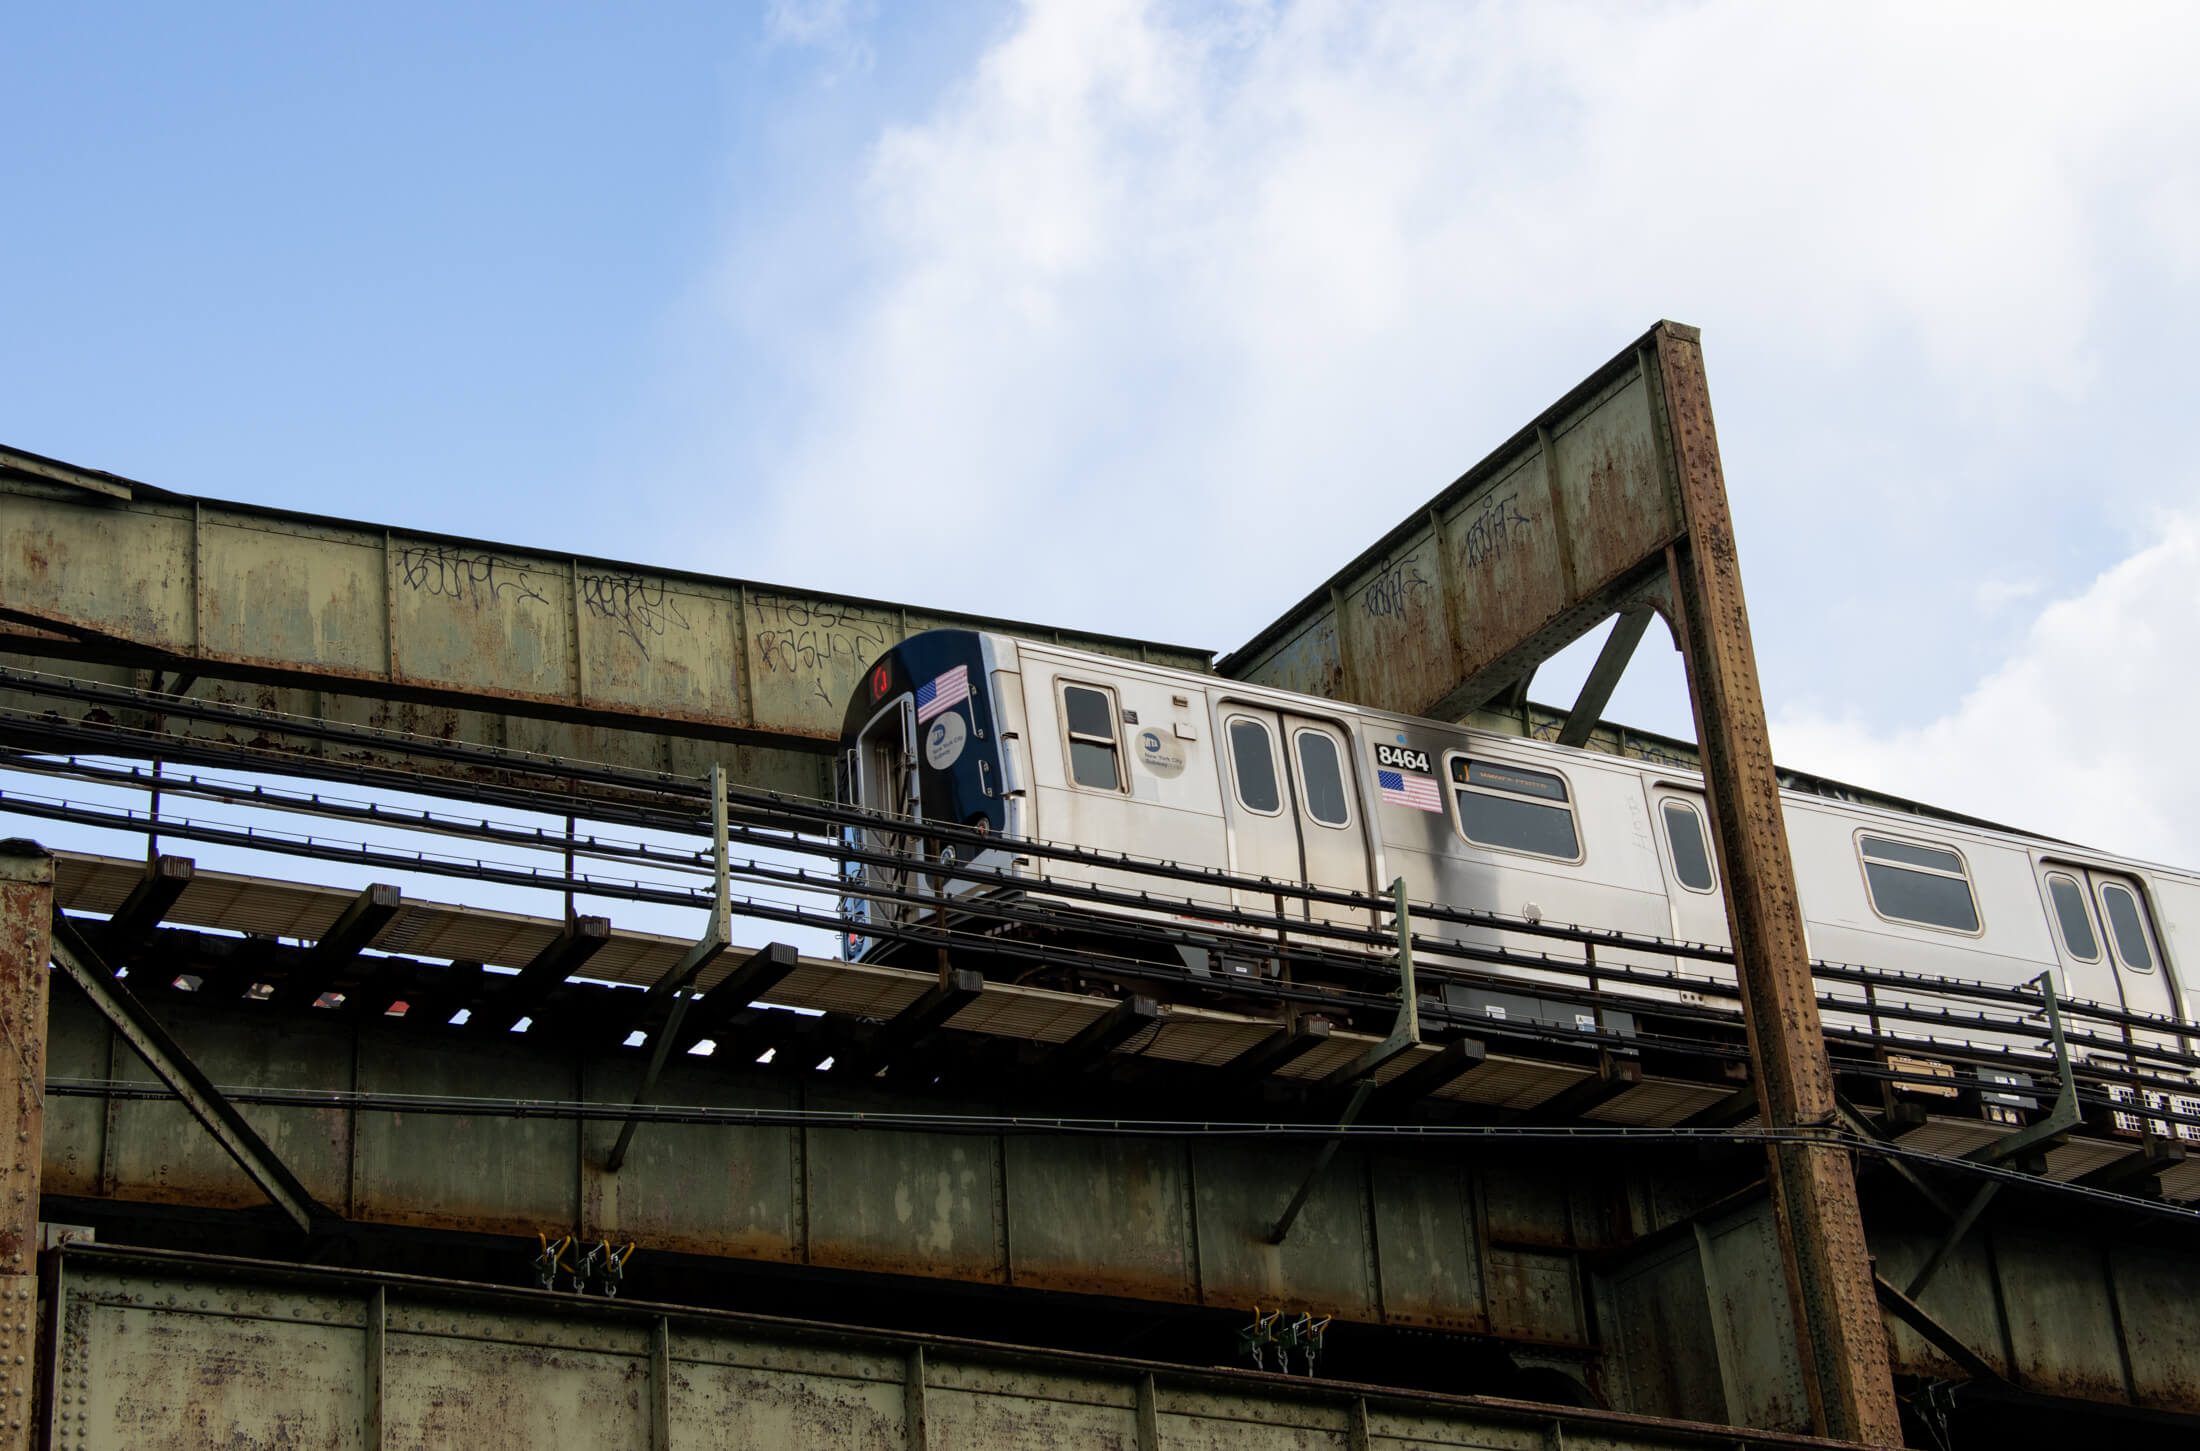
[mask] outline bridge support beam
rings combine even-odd
[[[1664,443],[1678,479],[1686,533],[1666,553],[1675,623],[1681,639],[1743,996],[1749,1045],[1768,1128],[1837,1128],[1835,1088],[1819,1015],[1747,616],[1699,342],[1693,335],[1662,327],[1644,345],[1644,373],[1662,382]],[[1830,1142],[1780,1144],[1769,1149],[1771,1180],[1802,1365],[1818,1431],[1836,1439],[1882,1445],[1903,1444],[1886,1343],[1850,1157]]]
[[[47,1028],[47,973],[53,889],[53,861],[36,843],[14,838],[0,843],[0,1171],[5,1171],[0,1196],[0,1451],[25,1451],[34,1443],[32,1391],[39,1369],[35,1364],[39,1198],[44,1140],[44,1092]]]

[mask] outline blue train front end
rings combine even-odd
[[[848,705],[836,765],[836,799],[881,815],[877,824],[845,828],[847,844],[866,855],[846,865],[850,890],[841,903],[848,930],[843,952],[852,960],[886,956],[906,929],[933,922],[945,900],[969,890],[972,884],[952,879],[953,864],[981,855],[964,840],[944,843],[931,828],[943,825],[1005,838],[1014,827],[992,688],[993,653],[987,636],[968,630],[934,630],[912,636],[871,663]]]

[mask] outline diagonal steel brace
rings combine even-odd
[[[1412,950],[1412,928],[1403,876],[1391,883],[1399,943],[1400,1007],[1392,1031],[1385,1039],[1369,1048],[1348,1075],[1357,1079],[1353,1094],[1336,1123],[1339,1133],[1324,1140],[1311,1167],[1268,1236],[1269,1244],[1283,1244],[1317,1180],[1342,1145],[1342,1131],[1352,1124],[1378,1086],[1374,1074],[1382,1066],[1420,1043],[1418,1001]]]
[[[1965,1158],[1987,1164],[2002,1164],[2048,1143],[2079,1125],[2082,1120],[2071,1061],[2060,1020],[2058,1001],[2050,972],[2037,978],[2058,1067],[2058,1095],[2049,1112],[2041,1120],[1973,1151]],[[2005,1181],[1991,1179],[1981,1184],[1956,1218],[1946,1238],[1901,1293],[1905,1300],[1915,1302],[1967,1235]]]
[[[97,955],[59,910],[54,914],[50,956],[164,1084],[168,1087],[254,1182],[303,1232],[309,1234],[327,1213],[235,1107]]]
[[[644,995],[643,1011],[646,1019],[670,996],[673,1002],[664,1021],[649,1032],[650,1059],[632,1105],[638,1110],[649,1102],[680,1033],[691,1000],[692,983],[730,946],[729,810],[724,767],[715,763],[711,769],[711,782],[714,865],[714,901],[706,931]],[[604,1164],[606,1171],[615,1173],[622,1167],[640,1122],[638,1117],[627,1118]]]

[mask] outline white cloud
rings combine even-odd
[[[771,0],[765,9],[764,22],[767,35],[774,41],[797,45],[816,45],[842,42],[856,25],[851,0]]]
[[[1623,13],[1600,7],[1254,5],[1181,11],[1122,0],[1035,3],[925,118],[881,136],[852,226],[870,265],[846,316],[820,336],[772,339],[805,399],[774,448],[781,522],[768,553],[778,573],[939,596],[925,586],[978,526],[1040,545],[946,588],[963,606],[1061,602],[1080,623],[1231,643],[1661,313],[1709,324],[1715,383],[1728,403],[1784,365],[1800,389],[1843,359],[1863,368],[1889,349],[1956,409],[2023,417],[2092,379],[2101,254],[2119,241],[2099,197],[2200,142],[2200,114],[2164,29],[2192,32],[2200,12],[1682,6]],[[1136,597],[1196,557],[1219,597],[1190,611]],[[1061,545],[1103,535],[1136,541],[1148,560],[1064,571]],[[1918,504],[1954,484],[1928,477],[1864,481]],[[2183,198],[2150,182],[2142,204],[2157,230]],[[814,527],[824,498],[839,528]]]
[[[2042,585],[2036,578],[2010,579],[1990,575],[1978,583],[1974,590],[1974,598],[1981,612],[1997,612],[2033,598],[2041,593]]]
[[[2188,74],[2200,8],[1987,5],[1468,5],[1449,0],[1172,7],[1133,0],[1033,0],[927,111],[880,134],[839,233],[854,254],[743,266],[732,311],[793,402],[760,442],[768,521],[720,541],[721,567],[896,599],[1228,649],[1284,608],[1661,315],[1703,325],[1767,694],[1795,745],[1829,754],[1828,771],[1938,799],[1987,792],[1961,765],[1918,781],[1928,747],[1973,755],[1954,726],[1904,732],[1901,722],[1961,715],[1957,697],[2021,639],[2033,599],[2071,596],[2200,493],[2174,432],[2130,413],[2134,384],[2177,375],[2200,310],[2189,234],[2200,97]],[[2053,768],[2014,772],[1990,814],[2200,861],[2164,815],[2140,832],[2113,815],[2136,774],[2082,783]],[[2158,617],[2153,636],[2096,640],[2090,669],[2130,685],[2200,641],[2190,607]],[[814,274],[834,277],[833,306],[792,315],[754,300],[801,294]]]
[[[2200,866],[2200,786],[2181,743],[2188,723],[2200,717],[2200,676],[2192,668],[2194,643],[2200,634],[2200,518],[2188,514],[2165,521],[2159,542],[2115,566],[2077,596],[2054,603],[2039,615],[2019,649],[1966,694],[1951,712],[1913,728],[1883,733],[1850,721],[1800,713],[1777,715],[1771,728],[1782,765],[1874,787],[2080,843],[2184,866]]]
[[[774,44],[816,50],[832,61],[831,78],[869,69],[874,58],[865,34],[874,7],[866,0],[768,0],[763,19],[765,36]]]

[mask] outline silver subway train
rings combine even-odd
[[[1495,734],[997,634],[942,629],[913,636],[873,663],[846,712],[839,775],[841,800],[897,817],[980,829],[1005,845],[977,853],[980,866],[1032,870],[1009,842],[1037,839],[1372,895],[1402,876],[1410,899],[1672,941],[1728,945],[1728,928],[1700,777],[1685,769]],[[2200,1011],[2200,986],[2187,993],[2180,971],[2200,945],[2200,875],[1923,812],[1887,809],[1791,791],[1782,799],[1813,958],[2009,987],[2052,973],[2062,995],[2189,1024]],[[874,862],[849,902],[850,945],[858,955],[888,956],[896,944],[875,934],[929,910],[892,893],[893,868]],[[1191,905],[1172,914],[1197,923],[1199,908],[1276,911],[1276,898],[1252,885],[1172,884]],[[1566,1015],[1535,995],[1546,976],[1531,966],[1515,970],[1521,993],[1481,995],[1486,1012]],[[1043,862],[1048,878],[1150,891],[1154,880],[1091,863]],[[1636,948],[1603,961],[1731,981],[1731,968]],[[1498,927],[1446,930],[1459,940],[1542,953],[1549,941]],[[1380,926],[1370,909],[1312,902],[1286,908],[1347,925]],[[905,849],[913,834],[876,828],[874,846]],[[1949,1036],[1914,1023],[1895,1031],[1929,1039]],[[1684,984],[1649,1000],[1696,999]],[[2169,1023],[2141,1039],[2174,1042]],[[982,889],[949,880],[946,893]]]

